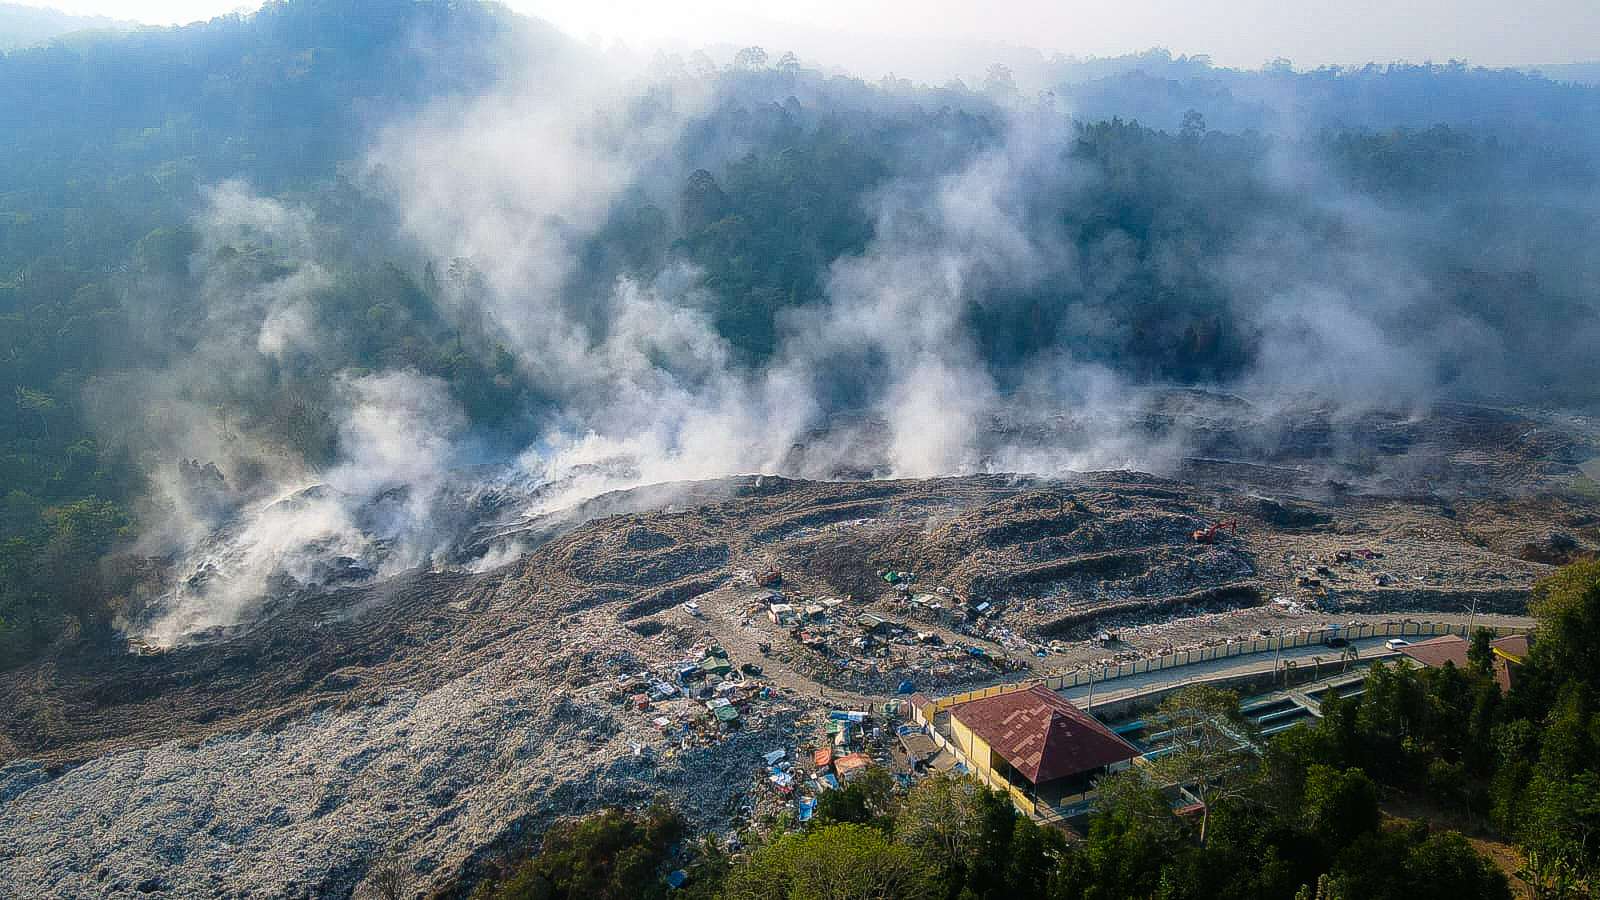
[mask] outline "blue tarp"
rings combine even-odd
[[[666,876],[666,881],[669,886],[674,889],[680,888],[688,881],[688,873],[684,870],[680,869],[673,871]]]
[[[803,822],[809,821],[812,817],[814,813],[816,805],[816,800],[811,798],[801,798],[797,801],[798,817],[798,821]]]
[[[897,694],[910,694],[915,692],[916,688],[913,682],[909,680],[903,680],[899,685],[897,689]]]

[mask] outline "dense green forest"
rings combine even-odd
[[[1053,90],[1034,95],[1000,69],[971,84],[867,83],[753,49],[723,65],[702,56],[651,62],[647,87],[587,123],[601,147],[670,124],[588,224],[552,212],[538,220],[563,253],[552,300],[507,284],[504,260],[420,247],[412,213],[369,151],[396,124],[495,90],[512,68],[533,81],[605,67],[595,53],[493,5],[439,0],[278,0],[257,13],[181,28],[81,36],[0,56],[0,425],[0,601],[5,659],[21,659],[56,640],[107,637],[122,602],[175,545],[146,538],[176,512],[152,484],[217,463],[234,499],[271,480],[276,463],[315,473],[341,454],[335,397],[350,376],[404,370],[441,380],[485,459],[513,455],[552,426],[593,415],[505,319],[548,303],[588,348],[602,345],[620,317],[619,280],[652,286],[687,271],[682,311],[709,320],[735,378],[788,360],[811,311],[865,304],[874,262],[897,254],[936,260],[979,246],[963,266],[950,338],[1001,391],[1025,390],[1039,369],[1067,359],[1137,383],[1270,384],[1302,376],[1286,346],[1329,360],[1293,389],[1393,390],[1583,403],[1594,400],[1596,173],[1597,90],[1458,65],[1243,73],[1161,53],[1055,71]],[[808,364],[822,414],[878,401],[870,385],[897,362],[880,346],[842,342]],[[252,457],[223,458],[173,425],[182,407],[216,411],[216,444],[256,446]],[[262,349],[267,325],[287,322],[318,338],[316,353]],[[966,216],[981,196],[1016,233],[1001,240]],[[676,387],[698,363],[657,354],[646,363]],[[1298,97],[1292,129],[1260,98],[1284,90]],[[1380,365],[1357,357],[1382,343]],[[1418,98],[1440,96],[1433,119]]]
[[[1017,815],[1006,796],[966,779],[936,776],[902,791],[884,774],[824,794],[810,823],[778,821],[742,834],[746,846],[732,854],[719,840],[689,840],[683,820],[666,806],[639,813],[615,810],[552,828],[534,852],[479,888],[479,896],[499,899],[676,896],[742,900],[956,898],[1281,898],[1285,900],[1491,900],[1511,897],[1507,876],[1456,831],[1427,820],[1467,821],[1515,843],[1522,860],[1515,872],[1539,898],[1588,897],[1600,878],[1600,713],[1595,706],[1600,688],[1600,562],[1573,565],[1539,583],[1532,608],[1540,624],[1530,657],[1505,695],[1492,675],[1488,631],[1477,636],[1466,670],[1375,664],[1359,697],[1327,702],[1322,719],[1257,742],[1258,752],[1196,753],[1180,767],[1209,786],[1208,816],[1175,814],[1155,778],[1136,768],[1100,781],[1102,801],[1081,841]],[[1234,694],[1191,686],[1165,702],[1168,709],[1205,708],[1247,730]],[[1399,799],[1425,816],[1386,817],[1383,806]],[[683,888],[671,892],[662,877],[679,868],[689,876]]]

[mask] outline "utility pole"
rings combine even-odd
[[[1472,600],[1467,627],[1467,633],[1465,636],[1468,640],[1472,639],[1474,624],[1478,599],[1478,595],[1474,594]]]

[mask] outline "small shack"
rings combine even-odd
[[[870,635],[882,635],[888,633],[893,627],[889,621],[879,616],[869,613],[864,613],[857,618],[857,623],[861,629]]]
[[[899,735],[899,741],[905,753],[909,764],[913,770],[921,770],[938,754],[940,749],[936,742],[925,732],[912,730]]]
[[[871,758],[862,753],[851,753],[839,757],[834,760],[834,769],[837,773],[840,780],[847,784],[859,777],[873,764]]]

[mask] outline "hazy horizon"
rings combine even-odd
[[[1600,58],[1600,16],[1583,0],[1545,0],[1516,7],[1493,0],[1429,0],[1400,6],[1364,0],[1335,9],[1303,0],[1293,3],[1241,0],[1224,4],[1184,4],[1161,0],[1132,0],[1112,10],[1084,2],[1058,3],[1012,0],[981,9],[951,0],[877,2],[864,9],[835,0],[823,0],[801,9],[767,0],[707,0],[689,5],[642,2],[577,3],[571,0],[503,0],[507,8],[545,20],[584,43],[640,51],[689,51],[703,47],[759,45],[773,52],[794,51],[806,60],[845,67],[868,77],[889,73],[929,80],[968,74],[988,53],[1000,58],[1016,53],[1106,58],[1162,46],[1177,55],[1205,55],[1224,66],[1253,70],[1274,59],[1287,58],[1298,68],[1366,63],[1463,61],[1489,67],[1531,67],[1593,62]],[[234,12],[253,12],[261,4],[222,0],[58,0],[17,4],[164,26],[191,23]]]

